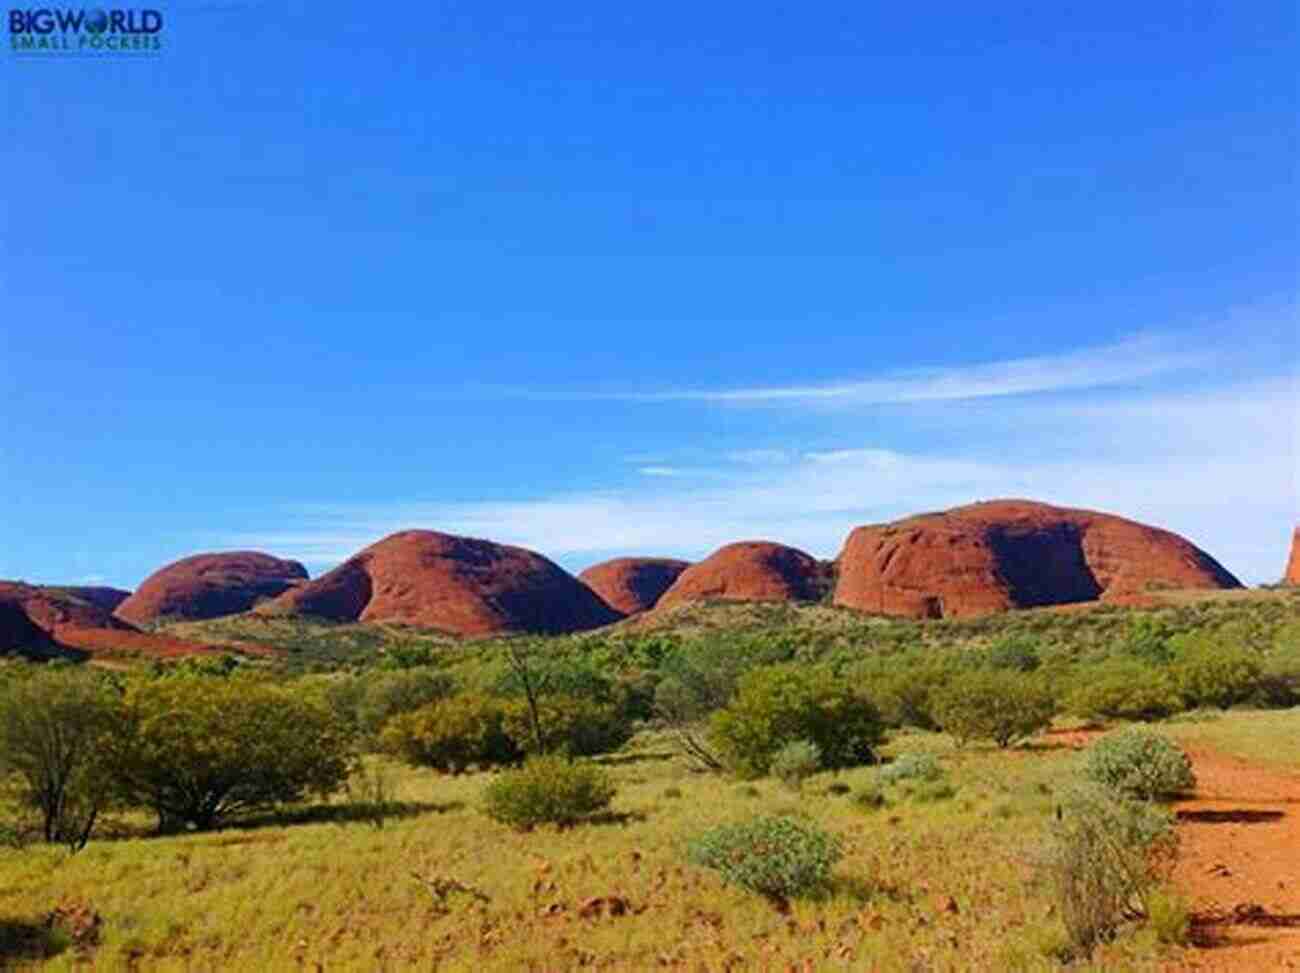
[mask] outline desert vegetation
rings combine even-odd
[[[1178,833],[1166,804],[1196,787],[1184,741],[1214,737],[1228,751],[1300,765],[1300,598],[1284,592],[1170,603],[1158,608],[1028,612],[976,620],[923,622],[866,618],[822,605],[689,605],[662,626],[625,626],[576,636],[455,641],[421,630],[247,615],[172,626],[279,647],[276,655],[109,666],[9,664],[0,669],[0,749],[5,777],[0,905],[11,924],[0,938],[7,962],[100,968],[323,964],[331,969],[419,966],[543,969],[561,966],[728,968],[810,963],[813,968],[901,968],[918,955],[937,968],[1156,968],[1187,940],[1188,909],[1169,879]]]

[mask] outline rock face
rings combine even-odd
[[[663,594],[690,565],[687,561],[663,558],[629,557],[610,560],[591,566],[577,576],[610,606],[627,616],[652,609]]]
[[[143,625],[165,617],[200,620],[248,611],[259,600],[276,596],[307,580],[308,574],[300,563],[256,552],[240,551],[194,555],[165,566],[146,579],[134,594],[117,606],[116,616],[135,625]]]
[[[35,626],[49,635],[56,637],[62,628],[104,628],[126,630],[132,627],[117,619],[105,604],[79,594],[83,589],[73,587],[41,586],[12,581],[0,581],[0,603],[16,607]]]
[[[1300,525],[1294,529],[1290,554],[1285,574],[1282,583],[1293,586],[1300,586]]]
[[[23,651],[48,644],[50,640],[47,633],[33,623],[19,604],[10,601],[0,600],[0,654],[17,651]]]
[[[821,596],[827,574],[825,566],[809,554],[794,548],[768,541],[745,541],[727,545],[683,571],[658,601],[656,608],[669,608],[694,601],[713,598],[728,600],[783,601],[815,600]]]
[[[131,595],[131,591],[105,586],[60,586],[59,590],[66,592],[77,599],[88,602],[108,612],[112,612]]]
[[[866,612],[921,618],[972,616],[1020,608],[1101,600],[1120,601],[1137,599],[1154,588],[1234,588],[1242,585],[1209,555],[1173,533],[1103,513],[1058,507],[1026,500],[998,500],[909,518],[892,523],[859,527],[850,534],[840,556],[834,603]]]
[[[259,609],[265,612],[313,615],[335,620],[403,622],[471,636],[510,632],[561,633],[596,628],[622,617],[581,582],[544,557],[526,549],[430,531],[412,530],[394,534],[367,548],[325,575],[290,591]]]

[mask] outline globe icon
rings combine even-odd
[[[98,9],[87,12],[85,20],[85,29],[92,34],[100,34],[107,30],[109,24],[109,20],[107,12],[101,9]]]

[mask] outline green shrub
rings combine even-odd
[[[782,664],[752,671],[741,679],[737,697],[726,709],[714,714],[710,726],[710,740],[727,765],[743,776],[758,777],[768,773],[773,757],[787,742],[804,739],[819,747],[823,766],[829,770],[869,762],[884,733],[878,711],[872,703],[826,671]]]
[[[503,771],[484,789],[485,811],[494,820],[522,830],[546,823],[565,825],[574,823],[607,807],[616,793],[615,785],[605,771],[592,764],[573,761],[556,753],[530,756],[522,767]]]
[[[589,756],[616,750],[631,738],[633,731],[632,723],[616,706],[569,696],[553,695],[536,699],[536,712],[544,752],[559,752],[574,756]],[[506,703],[504,729],[519,750],[526,753],[533,753],[537,750],[532,711],[527,700],[515,699]]]
[[[934,700],[935,714],[941,727],[962,744],[974,739],[990,739],[1005,748],[1015,741],[1033,735],[1049,725],[1056,708],[1052,694],[1039,677],[1010,670],[982,670],[962,674],[936,693]]]
[[[381,745],[385,750],[414,765],[430,767],[446,773],[459,773],[471,766],[482,767],[517,762],[522,752],[506,729],[506,704],[502,701],[471,693],[464,693],[391,719],[381,734]]]
[[[1064,708],[1068,713],[1087,719],[1153,720],[1165,718],[1182,709],[1182,699],[1167,670],[1133,660],[1113,659],[1099,665],[1082,669],[1076,674],[1074,687],[1067,693]]]
[[[1094,742],[1085,755],[1082,771],[1086,778],[1123,796],[1145,800],[1173,797],[1195,787],[1195,778],[1189,758],[1179,746],[1165,737],[1145,729],[1133,727],[1111,733]]]
[[[933,754],[922,752],[914,752],[901,755],[893,761],[881,767],[877,772],[877,779],[884,784],[892,784],[904,780],[917,780],[928,781],[937,780],[943,775],[943,771],[937,759]]]
[[[1157,889],[1147,896],[1147,922],[1155,933],[1158,941],[1165,944],[1179,946],[1187,945],[1189,938],[1191,919],[1191,910],[1186,900],[1176,892],[1170,889]]]
[[[946,685],[955,677],[954,668],[939,663],[923,663],[890,670],[869,676],[869,694],[879,708],[886,725],[897,727],[910,726],[927,730],[939,729],[933,711],[933,699],[937,690]]]
[[[816,744],[806,740],[797,740],[784,745],[771,760],[771,774],[780,780],[788,787],[794,790],[799,790],[804,780],[821,770],[821,753]]]
[[[876,782],[870,782],[863,785],[854,792],[852,800],[855,806],[864,811],[875,811],[885,806],[887,802],[884,793]]]
[[[808,893],[826,885],[832,870],[843,854],[841,840],[807,821],[786,817],[759,817],[746,822],[715,828],[693,839],[688,845],[688,858],[693,863],[719,871],[726,881],[775,899],[782,899]]]
[[[19,782],[19,800],[39,813],[41,834],[45,841],[65,843],[75,852],[88,842],[100,813],[110,802],[115,788],[110,745],[122,721],[122,702],[106,680],[93,671],[63,668],[43,668],[25,678],[6,684],[0,694],[0,778],[12,773]]]
[[[1080,787],[1067,794],[1053,823],[1050,840],[1041,864],[1048,880],[1072,947],[1085,955],[1099,943],[1110,940],[1127,918],[1146,913],[1149,894],[1160,885],[1173,859],[1177,844],[1171,815],[1150,804],[1123,800],[1104,788]]]
[[[1034,639],[1024,635],[1011,634],[1001,638],[977,655],[980,664],[991,669],[1031,672],[1037,670],[1042,663],[1038,647]]]
[[[202,829],[214,826],[232,815],[303,800],[309,793],[324,797],[342,787],[352,768],[353,739],[316,695],[241,678],[192,677],[135,684],[126,695],[124,720],[112,741],[112,766],[127,800],[155,809],[162,832],[186,824]]]
[[[372,674],[364,682],[364,688],[357,703],[357,720],[359,728],[366,734],[377,735],[390,718],[400,714],[414,711],[431,703],[448,698],[454,693],[455,681],[445,672],[425,667],[416,667]]]
[[[1258,652],[1244,645],[1232,644],[1211,635],[1175,637],[1176,654],[1171,667],[1171,676],[1187,708],[1215,706],[1224,709],[1248,699],[1257,691],[1263,671],[1262,661]]]

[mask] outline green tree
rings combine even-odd
[[[883,739],[883,727],[879,712],[872,702],[826,670],[787,664],[756,669],[742,678],[734,701],[710,720],[710,740],[726,764],[745,777],[765,776],[775,755],[786,743],[805,739],[819,748],[823,767],[832,769],[864,763],[874,758],[874,749]]]
[[[328,795],[344,784],[351,769],[352,738],[328,707],[306,693],[245,679],[195,677],[134,685],[127,693],[124,725],[113,746],[114,766],[124,792],[135,802],[154,809],[162,832],[188,824],[204,830],[236,814],[302,800],[309,794]]]
[[[1047,727],[1055,713],[1055,699],[1043,680],[1033,675],[1011,670],[978,670],[961,675],[936,693],[934,701],[935,714],[940,726],[961,744],[974,739],[991,739],[1004,748]]]
[[[395,717],[388,722],[381,735],[381,747],[413,765],[430,767],[446,773],[460,773],[472,765],[485,766],[517,762],[523,754],[506,728],[508,702],[476,693],[463,693]],[[532,724],[531,718],[525,717],[530,732]]]
[[[1171,667],[1171,674],[1175,685],[1189,708],[1215,706],[1224,709],[1249,698],[1258,688],[1263,670],[1262,660],[1258,652],[1248,646],[1224,641],[1211,634],[1175,638],[1176,652]]]
[[[76,852],[88,842],[100,812],[109,802],[113,792],[111,775],[104,756],[121,719],[121,700],[105,679],[84,669],[59,668],[42,670],[23,680],[8,683],[0,694],[0,763],[21,781],[21,799],[40,812],[42,837],[49,842],[63,842]]]

